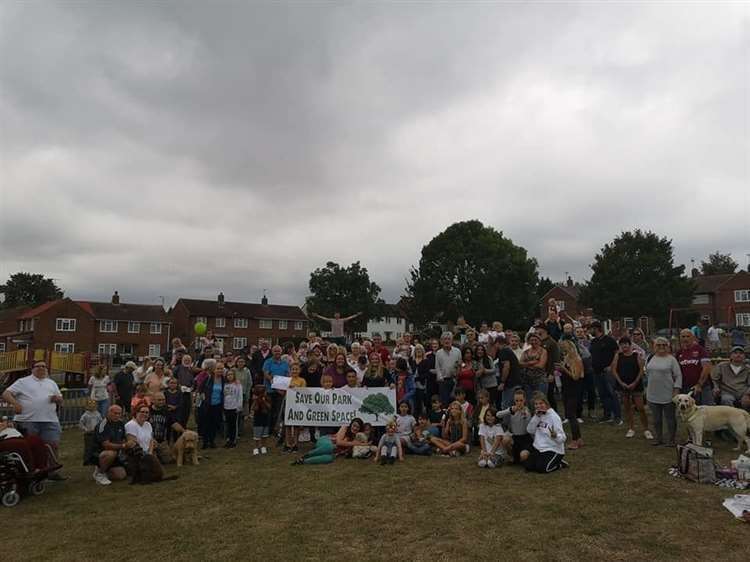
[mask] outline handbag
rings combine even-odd
[[[689,443],[685,445],[677,445],[678,466],[680,474],[689,480],[701,483],[712,483],[716,481],[716,469],[713,457],[713,449]]]

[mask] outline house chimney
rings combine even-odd
[[[268,305],[268,300],[265,294],[264,294],[261,300],[261,304],[265,306],[266,305]]]
[[[223,292],[220,292],[217,298],[219,306],[222,307],[224,304],[225,300]]]
[[[574,285],[574,283],[571,277],[569,275],[566,282],[566,286],[571,289]]]
[[[115,290],[113,296],[112,294],[111,303],[114,305],[119,305],[120,303],[118,291]]]

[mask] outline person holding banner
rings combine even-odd
[[[282,348],[278,345],[274,345],[272,349],[272,354],[264,362],[262,367],[264,376],[264,380],[267,392],[271,399],[271,408],[270,427],[272,432],[275,434],[279,420],[279,415],[282,409],[284,397],[283,391],[273,389],[273,382],[275,377],[289,377],[290,373],[289,367],[289,363],[281,358],[282,354]]]
[[[285,444],[283,452],[298,452],[298,443],[300,428],[299,426],[285,426]],[[301,368],[299,363],[297,362],[291,364],[291,378],[289,382],[289,388],[306,388],[306,381],[301,375]]]

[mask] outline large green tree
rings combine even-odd
[[[368,318],[376,318],[382,314],[379,305],[384,302],[378,298],[381,291],[380,287],[370,280],[367,269],[362,267],[358,261],[347,267],[342,267],[338,264],[333,262],[327,262],[325,267],[315,269],[310,276],[309,289],[312,294],[306,298],[308,315],[314,313],[331,318],[337,311],[343,318],[357,313],[363,313],[345,325],[347,331],[365,331]],[[324,322],[314,320],[317,325],[325,331],[329,326]]]
[[[406,288],[409,318],[420,326],[429,321],[455,321],[458,315],[463,315],[469,323],[476,324],[481,321],[501,320],[508,326],[520,327],[527,325],[534,315],[537,303],[538,268],[536,260],[528,257],[526,250],[513,242],[491,227],[484,226],[480,221],[474,220],[453,224],[423,247],[418,268],[412,268]]]
[[[651,316],[662,326],[666,323],[670,307],[684,307],[690,304],[695,287],[693,282],[684,275],[685,265],[674,266],[672,241],[653,233],[636,230],[632,232],[624,232],[602,248],[591,266],[593,274],[590,280],[581,290],[580,301],[593,309],[597,316],[609,318]]]
[[[731,274],[735,272],[739,264],[731,257],[731,254],[723,254],[716,250],[716,252],[708,256],[708,262],[702,261],[701,264],[701,273],[704,275]]]
[[[11,275],[7,282],[0,286],[0,291],[4,296],[3,307],[8,308],[20,306],[36,306],[52,300],[58,299],[63,297],[63,292],[55,283],[53,279],[44,277],[42,274],[33,274],[24,272],[20,272]]]

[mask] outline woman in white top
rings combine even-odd
[[[152,454],[155,444],[153,437],[153,432],[151,424],[147,421],[150,414],[149,406],[142,404],[134,414],[134,418],[125,424],[125,431],[128,440],[140,446],[145,454]]]
[[[94,375],[91,376],[88,382],[88,385],[90,389],[90,398],[96,402],[98,411],[103,418],[106,417],[107,411],[109,407],[109,394],[108,387],[110,383],[110,378],[105,373],[105,365],[99,365],[96,369]]]
[[[527,432],[534,436],[533,446],[530,452],[522,451],[520,457],[527,471],[543,473],[549,473],[568,466],[564,458],[565,451],[564,446],[566,435],[559,415],[551,408],[545,395],[537,391],[534,395],[534,404],[535,414],[531,419],[527,427]]]

